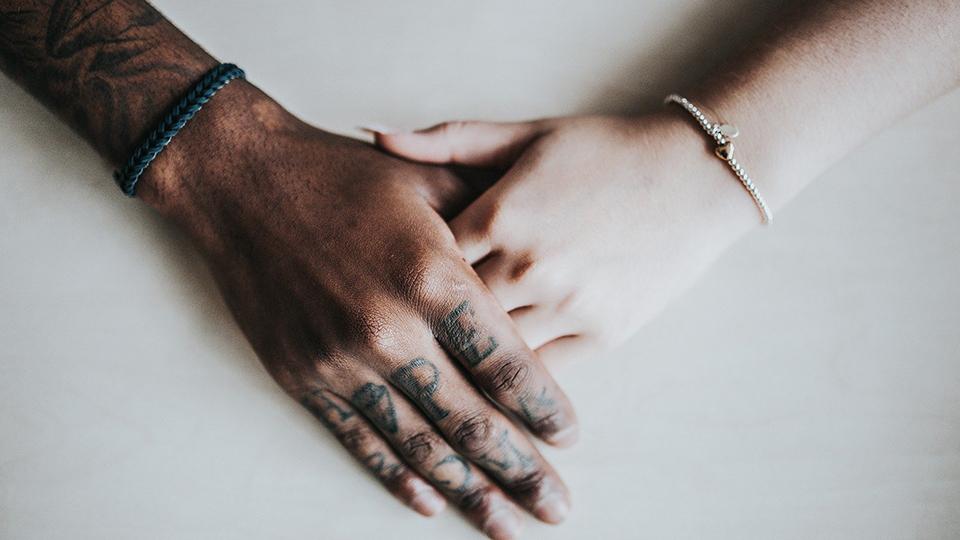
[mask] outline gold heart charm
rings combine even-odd
[[[715,150],[716,155],[725,161],[729,161],[733,156],[735,147],[732,142],[728,142],[724,144],[719,146]]]

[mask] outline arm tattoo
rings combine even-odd
[[[393,434],[397,433],[398,429],[396,414],[392,398],[388,389],[385,385],[379,385],[372,383],[366,383],[356,390],[351,399],[352,403],[358,408],[378,427],[385,432]]]
[[[483,338],[480,331],[472,320],[475,314],[470,305],[469,301],[465,300],[449,313],[441,323],[438,339],[451,353],[470,367],[474,367],[492,354],[496,349],[498,344],[494,337],[489,335]]]
[[[115,163],[122,161],[171,103],[215,63],[214,59],[180,32],[146,1],[137,0],[1,0],[0,5],[0,69],[67,121],[102,154]]]
[[[446,417],[450,412],[439,406],[433,399],[434,394],[440,386],[440,373],[438,368],[431,362],[421,357],[418,357],[393,371],[391,375],[391,381],[417,402],[421,408],[432,420],[437,421]]]

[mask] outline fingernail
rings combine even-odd
[[[428,487],[416,493],[411,499],[409,504],[414,510],[423,515],[429,517],[437,514],[445,508],[447,502],[437,493],[433,489]]]
[[[506,508],[502,508],[493,512],[483,524],[483,532],[490,538],[494,540],[512,540],[519,537],[520,529],[520,524],[519,520],[514,512]]]
[[[577,425],[571,425],[549,436],[547,442],[554,446],[563,447],[567,447],[573,445],[578,440],[579,434],[579,429]]]
[[[367,133],[376,134],[390,134],[401,133],[402,130],[395,128],[390,127],[375,123],[371,123],[363,126],[359,126],[356,128]]]
[[[555,524],[562,522],[566,517],[569,511],[569,505],[563,496],[556,494],[552,494],[546,496],[537,503],[534,508],[534,513],[539,519],[548,523]]]

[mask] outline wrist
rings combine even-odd
[[[203,196],[211,191],[229,191],[237,176],[232,173],[259,154],[266,137],[263,128],[266,122],[278,123],[292,120],[291,115],[256,87],[244,80],[235,80],[219,91],[194,118],[189,121],[144,173],[138,185],[137,195],[147,204],[165,215],[175,217],[190,211]]]
[[[662,174],[672,185],[667,187],[671,197],[680,207],[676,209],[678,225],[685,224],[691,229],[690,235],[711,247],[724,247],[731,244],[744,234],[761,224],[760,214],[750,195],[726,163],[714,154],[715,143],[685,111],[678,107],[667,107],[643,119],[644,131],[652,135]]]
[[[811,139],[802,135],[808,127],[791,118],[793,104],[776,102],[773,96],[766,95],[746,82],[738,84],[725,80],[716,80],[698,90],[693,91],[689,99],[708,112],[713,120],[733,124],[739,128],[740,134],[736,141],[737,157],[749,172],[770,207],[777,212],[807,184],[824,170],[830,159],[826,158],[823,146],[829,137],[821,136]],[[802,146],[805,151],[797,152]]]

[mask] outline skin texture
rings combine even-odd
[[[564,362],[617,346],[664,308],[675,295],[691,284],[738,235],[737,228],[712,226],[740,213],[749,218],[755,216],[749,198],[738,192],[722,162],[698,159],[706,141],[669,113],[641,118],[593,117],[547,120],[520,124],[446,123],[413,135],[378,135],[378,143],[399,154],[422,160],[444,162],[455,158],[459,164],[505,168],[504,177],[449,223],[461,249],[505,309],[509,310],[524,339],[546,363]]]
[[[127,158],[131,150],[160,119],[168,106],[217,62],[212,57],[181,33],[148,3],[137,1],[19,1],[3,0],[0,4],[0,69],[59,115],[112,163],[119,163]]]
[[[451,228],[469,261],[514,319],[523,337],[547,363],[587,357],[620,344],[698,278],[727,246],[760,223],[758,210],[725,163],[716,158],[705,133],[675,104],[659,112],[637,117],[563,118],[516,123],[450,122],[416,132],[376,133],[376,143],[397,155],[422,163],[462,165],[498,169],[503,178],[451,222]],[[781,207],[803,187],[870,134],[960,83],[960,4],[952,2],[867,0],[799,3],[770,33],[685,95],[704,109],[712,120],[735,123],[742,133],[735,141],[737,155],[774,211]]]
[[[393,494],[422,514],[432,515],[444,507],[444,497],[456,504],[475,525],[493,538],[515,538],[519,525],[518,505],[547,523],[561,522],[569,507],[568,489],[507,413],[535,435],[554,444],[569,444],[576,436],[576,420],[571,405],[530,349],[523,343],[512,322],[461,255],[444,219],[456,214],[475,193],[449,170],[403,162],[366,144],[327,133],[299,121],[247,81],[232,81],[187,125],[141,178],[138,196],[159,213],[177,223],[205,256],[229,307],[266,368],[284,390],[316,416]],[[119,164],[172,103],[217,62],[143,1],[14,1],[0,1],[0,67],[68,121],[114,165]]]
[[[544,521],[559,521],[568,505],[566,487],[518,428],[474,388],[474,382],[544,437],[557,436],[573,414],[559,390],[515,332],[512,323],[461,256],[442,216],[463,205],[463,186],[449,171],[403,163],[362,143],[317,130],[292,117],[250,84],[243,82],[226,87],[207,111],[183,132],[181,144],[170,148],[149,172],[140,197],[184,228],[207,258],[227,303],[269,372],[292,397],[314,412],[399,497],[410,502],[427,491],[413,488],[417,474],[462,508],[477,525],[489,531],[491,515],[501,511],[501,521],[517,519],[503,492]],[[526,414],[523,403],[545,392],[552,404]],[[202,144],[211,158],[195,164],[192,149]],[[209,134],[235,131],[223,144]]]
[[[503,490],[546,522],[560,520],[569,502],[560,481],[525,437],[470,384],[475,382],[537,433],[557,443],[570,440],[574,423],[571,408],[500,309],[509,308],[522,336],[547,359],[568,358],[622,341],[693,281],[725,247],[757,223],[751,203],[687,118],[677,110],[636,118],[578,118],[505,125],[450,123],[416,134],[377,135],[378,144],[411,160],[498,168],[505,177],[452,221],[455,237],[441,224],[473,196],[450,173],[389,158],[364,145],[303,125],[248,83],[229,85],[184,131],[142,180],[142,199],[182,226],[205,254],[232,310],[270,373],[397,496],[426,515],[439,508],[434,489],[456,502],[490,537],[516,536],[516,514]],[[738,138],[738,152],[775,208],[875,129],[958,83],[958,7],[955,2],[816,2],[687,95],[719,119],[734,119],[748,138]],[[0,2],[0,67],[64,117],[112,163],[119,163],[174,99],[216,62],[142,1],[5,1]],[[495,301],[460,256],[459,246],[496,296]]]

